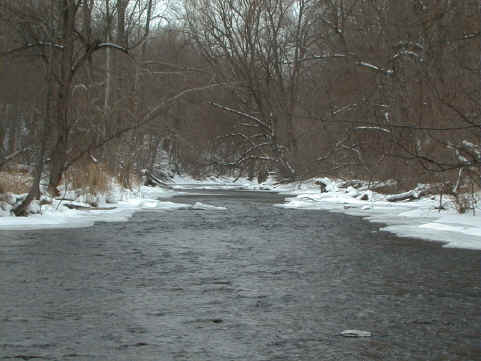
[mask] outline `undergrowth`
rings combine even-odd
[[[32,182],[32,177],[28,174],[24,172],[20,172],[12,170],[7,171],[0,171],[0,193],[9,193],[20,194],[27,193],[30,189]]]
[[[82,162],[71,167],[65,174],[65,187],[66,191],[75,191],[78,196],[85,198],[85,202],[95,205],[97,202],[99,195],[105,195],[111,192],[112,181],[113,177],[103,164],[88,162]]]

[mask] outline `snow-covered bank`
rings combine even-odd
[[[171,187],[175,190],[191,189],[208,190],[230,190],[247,189],[251,190],[259,188],[257,182],[253,182],[243,178],[236,179],[232,177],[208,177],[201,180],[197,179],[187,176],[181,176],[175,175],[172,181]],[[271,189],[270,187],[267,189]]]
[[[171,189],[146,187],[142,186],[135,191],[128,191],[115,186],[109,196],[98,199],[97,208],[85,209],[87,199],[80,201],[67,191],[62,197],[76,201],[58,200],[51,200],[52,204],[45,204],[40,207],[38,203],[33,205],[37,212],[28,217],[18,217],[10,216],[8,210],[0,211],[0,230],[26,229],[65,228],[88,227],[97,222],[115,222],[128,220],[136,211],[149,210],[187,209],[194,210],[226,210],[222,208],[200,203],[184,204],[170,202],[164,199],[180,194],[186,189],[219,190],[239,190],[274,191],[289,197],[278,207],[326,210],[364,217],[370,221],[386,224],[381,230],[389,231],[403,237],[411,237],[444,242],[444,246],[471,249],[481,249],[481,204],[479,193],[476,209],[462,214],[458,214],[453,201],[445,196],[442,204],[444,210],[439,210],[439,196],[430,196],[408,201],[389,202],[394,196],[376,193],[361,184],[358,188],[351,187],[343,188],[341,182],[324,178],[279,185],[272,178],[262,184],[242,178],[237,179],[224,177],[198,180],[188,177],[175,177],[171,185]],[[324,184],[327,192],[321,192],[319,180]],[[66,206],[78,206],[79,209],[72,209]]]
[[[381,230],[388,231],[402,237],[411,237],[443,242],[445,247],[451,247],[471,249],[481,249],[481,209],[479,200],[480,194],[477,195],[478,200],[476,208],[463,214],[457,213],[454,202],[445,196],[442,205],[444,209],[439,211],[439,196],[431,196],[409,201],[389,202],[390,196],[376,193],[362,188],[356,189],[352,187],[340,188],[341,183],[323,178],[322,182],[327,185],[327,192],[321,194],[318,180],[314,179],[304,182],[277,186],[272,186],[272,189],[293,197],[287,199],[280,207],[307,209],[319,209],[365,217],[369,221],[387,224]]]
[[[182,193],[182,192],[170,189],[155,187],[148,187],[142,186],[135,190],[122,189],[117,185],[113,185],[112,190],[108,195],[97,196],[95,200],[96,206],[92,208],[90,195],[79,196],[72,192],[66,192],[62,194],[62,199],[44,199],[43,205],[36,200],[30,207],[31,214],[27,217],[16,217],[10,214],[10,209],[0,209],[0,230],[30,230],[64,228],[77,228],[90,227],[96,222],[123,222],[128,220],[135,212],[143,210],[164,210],[180,209],[203,210],[226,210],[223,208],[201,203],[189,204],[171,202],[166,199]],[[21,198],[23,195],[13,195],[8,196]]]
[[[325,178],[321,178],[287,184],[277,184],[272,178],[261,184],[242,178],[235,180],[231,178],[218,178],[212,177],[201,181],[189,178],[176,178],[174,188],[181,189],[196,187],[200,189],[223,189],[268,190],[278,192],[287,196],[285,203],[277,206],[288,208],[311,209],[325,210],[363,217],[370,221],[385,224],[380,230],[388,231],[402,237],[422,238],[426,240],[443,242],[445,247],[450,247],[470,249],[481,249],[481,205],[480,194],[477,195],[478,201],[475,211],[468,211],[464,214],[459,214],[456,210],[453,200],[445,196],[442,203],[444,210],[439,210],[440,201],[438,196],[430,196],[408,201],[389,202],[396,196],[376,193],[362,186],[358,189],[351,187],[341,188],[343,182]],[[326,193],[321,193],[319,181],[326,185]]]

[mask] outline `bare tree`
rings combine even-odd
[[[101,42],[97,40],[87,39],[90,33],[89,24],[85,19],[85,15],[88,11],[84,9],[84,32],[79,31],[78,27],[81,22],[79,12],[81,1],[63,0],[50,3],[48,9],[52,9],[46,19],[39,15],[44,9],[38,6],[24,7],[14,2],[4,3],[4,9],[9,15],[9,21],[27,25],[22,28],[18,38],[21,44],[5,52],[5,55],[20,54],[36,56],[43,60],[46,65],[47,83],[49,98],[52,97],[52,111],[50,112],[50,104],[46,107],[51,127],[49,131],[54,130],[54,142],[49,154],[50,160],[49,192],[56,194],[56,188],[61,181],[62,175],[69,163],[69,158],[73,150],[72,144],[76,142],[72,139],[72,135],[78,126],[78,119],[73,118],[73,95],[74,89],[80,86],[86,87],[81,83],[76,83],[80,72],[96,51],[105,48],[112,48],[126,52],[127,50],[115,44]]]
[[[239,166],[246,162],[256,160],[274,163],[284,176],[291,178],[296,176],[294,161],[297,150],[295,114],[299,104],[299,84],[303,71],[304,52],[310,40],[310,11],[311,1],[288,2],[280,0],[257,2],[240,0],[216,1],[189,0],[185,2],[190,35],[196,39],[196,44],[218,74],[224,79],[232,82],[232,92],[237,98],[235,105],[212,103],[215,107],[235,115],[238,119],[238,130],[231,135],[241,140],[242,149],[230,165]]]

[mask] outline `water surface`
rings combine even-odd
[[[0,232],[0,360],[161,360],[253,360],[480,360],[480,251],[441,248],[440,244],[396,237],[357,217],[312,210],[296,210],[273,207],[283,198],[268,192],[194,190],[195,194],[185,194],[174,199],[184,203],[200,202],[227,207],[226,211],[176,210],[138,213],[127,223],[99,223],[87,229]],[[371,331],[374,337],[351,339],[337,335],[346,328]]]

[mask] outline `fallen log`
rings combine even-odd
[[[426,188],[424,187],[417,187],[416,189],[408,191],[403,193],[386,196],[386,200],[390,202],[409,201],[415,200],[420,198],[428,193]]]
[[[144,185],[147,186],[159,186],[165,188],[171,188],[170,185],[169,185],[157,177],[151,172],[146,170],[144,173],[145,176],[145,180]]]
[[[70,209],[81,210],[89,211],[92,210],[112,210],[118,208],[116,207],[92,207],[80,205],[78,205],[66,203],[67,204],[62,204],[66,207]]]

